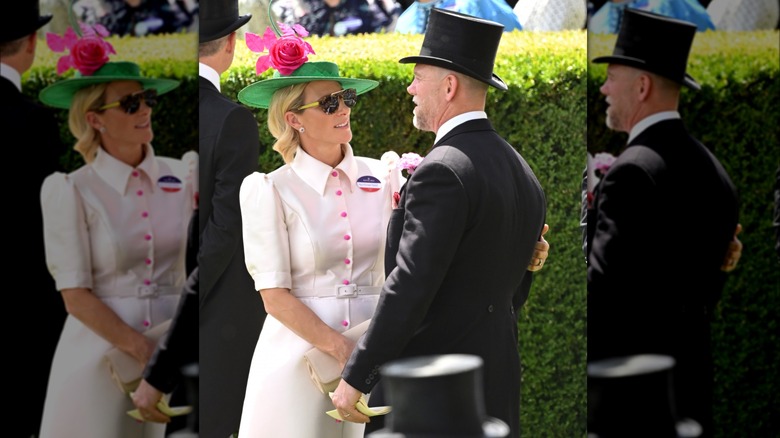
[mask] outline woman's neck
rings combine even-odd
[[[317,160],[334,168],[344,159],[344,149],[341,144],[317,145],[305,145],[301,145],[305,152]]]
[[[136,145],[127,145],[123,146],[113,145],[108,145],[104,144],[103,149],[113,157],[118,160],[132,167],[138,167],[145,157],[146,148],[144,144]]]

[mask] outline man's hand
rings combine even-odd
[[[370,422],[369,417],[361,413],[356,409],[356,405],[362,394],[360,391],[354,388],[342,379],[331,397],[333,404],[343,420],[358,423],[366,423]]]
[[[544,233],[545,235],[549,228],[548,224],[544,224],[539,241],[535,245],[535,249],[530,263],[527,268],[527,270],[533,272],[541,270],[548,256],[550,246],[548,242],[544,239]]]
[[[721,270],[725,272],[730,272],[735,269],[740,258],[743,246],[737,236],[742,230],[741,224],[737,224],[733,239],[729,244],[728,250],[724,259]]]
[[[132,394],[132,400],[134,404],[138,409],[141,415],[145,421],[161,423],[166,423],[170,422],[170,417],[162,413],[156,406],[161,399],[163,394],[144,379],[140,383],[138,387]]]

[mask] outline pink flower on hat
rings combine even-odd
[[[99,24],[92,27],[80,23],[82,37],[78,36],[74,30],[70,27],[64,32],[63,36],[51,33],[46,34],[47,45],[54,52],[61,52],[68,50],[70,54],[61,56],[57,63],[57,74],[61,74],[73,67],[85,76],[89,76],[99,69],[109,60],[108,55],[117,53],[112,45],[102,38],[110,34],[105,27]]]
[[[311,45],[301,38],[309,35],[305,28],[297,24],[291,27],[282,23],[278,23],[281,34],[278,38],[272,27],[267,27],[262,37],[250,32],[245,32],[246,45],[252,52],[263,53],[267,50],[268,54],[260,57],[256,64],[256,73],[259,75],[271,68],[276,69],[281,75],[286,76],[291,74],[308,60],[308,54],[315,54]]]

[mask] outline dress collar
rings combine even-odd
[[[97,175],[107,183],[111,187],[123,196],[127,194],[127,188],[133,171],[136,170],[146,174],[152,182],[157,181],[159,172],[159,167],[151,145],[144,145],[146,153],[142,162],[135,168],[132,167],[112,156],[101,147],[98,150],[95,159],[91,165]],[[151,190],[154,191],[155,185],[151,183]]]
[[[304,182],[321,195],[324,195],[326,185],[331,173],[334,169],[328,165],[314,158],[307,153],[299,146],[291,165],[293,170]],[[353,154],[353,150],[349,144],[342,144],[342,150],[344,153],[344,158],[335,168],[342,171],[349,180],[350,191],[353,191],[356,182],[358,169],[356,160]]]

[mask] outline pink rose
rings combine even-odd
[[[281,75],[286,76],[291,74],[308,60],[307,54],[315,54],[311,45],[300,37],[308,35],[307,31],[302,27],[298,25],[291,27],[279,24],[283,32],[279,38],[269,26],[262,36],[249,32],[245,32],[245,41],[249,49],[254,52],[263,53],[267,50],[269,54],[259,57],[256,64],[256,71],[258,76],[270,68],[276,69]]]
[[[308,60],[306,46],[303,40],[297,37],[292,37],[289,36],[280,38],[274,46],[270,49],[269,53],[271,60],[271,65],[283,75],[289,75],[293,72]]]
[[[79,40],[71,49],[71,55],[72,61],[76,69],[80,71],[82,75],[87,76],[91,75],[105,64],[109,60],[108,55],[108,49],[105,42],[98,37],[87,37]]]

